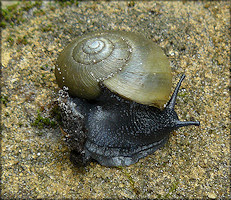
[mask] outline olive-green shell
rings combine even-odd
[[[88,99],[94,99],[100,95],[100,83],[104,85],[113,92],[114,92],[126,98],[142,104],[153,105],[161,108],[167,102],[171,91],[172,79],[169,62],[163,51],[150,40],[139,34],[130,32],[118,31],[105,31],[87,34],[74,40],[63,50],[58,58],[55,73],[59,87],[68,86],[70,95]]]

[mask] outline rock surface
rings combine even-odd
[[[164,1],[130,2],[105,1],[99,2],[88,1],[75,4],[63,4],[54,2],[44,3],[31,8],[17,11],[22,13],[22,21],[7,23],[2,32],[2,88],[1,92],[2,136],[1,146],[2,182],[1,198],[5,199],[14,198],[119,198],[230,198],[230,146],[229,113],[227,108],[230,102],[228,91],[229,83],[230,45],[230,5],[227,1],[211,2]],[[54,64],[60,52],[72,39],[84,33],[97,30],[123,30],[140,32],[162,47],[171,62],[174,86],[183,72],[187,75],[177,100],[176,111],[181,119],[190,120],[197,120],[201,122],[201,126],[183,128],[173,133],[168,143],[162,148],[153,154],[133,165],[122,168],[109,168],[93,163],[84,168],[75,168],[69,160],[69,151],[65,143],[57,122],[58,115],[55,111],[58,87],[54,75]]]

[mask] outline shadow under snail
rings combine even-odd
[[[130,32],[118,31],[103,31],[99,32],[90,33],[75,39],[63,50],[58,58],[55,71],[56,78],[59,86],[63,90],[60,90],[58,102],[61,110],[63,125],[61,129],[71,150],[71,159],[75,164],[84,165],[93,159],[106,166],[127,166],[136,163],[139,159],[151,154],[165,144],[169,137],[170,132],[184,126],[193,125],[199,126],[199,122],[195,121],[180,121],[174,109],[175,104],[178,91],[185,75],[182,76],[175,89],[169,101],[172,83],[171,71],[169,62],[160,47],[156,46],[152,41],[139,34]]]

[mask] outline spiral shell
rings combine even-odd
[[[63,50],[58,59],[55,72],[58,83],[60,87],[67,86],[71,95],[88,99],[93,99],[98,97],[101,92],[101,84],[105,85],[111,91],[118,94],[123,97],[142,104],[153,105],[161,107],[166,103],[170,95],[172,78],[169,62],[160,47],[156,46],[152,41],[139,34],[135,33],[119,31],[105,31],[101,32],[90,33],[75,39]]]

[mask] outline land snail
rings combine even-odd
[[[68,144],[71,149],[71,160],[76,164],[85,165],[91,160],[95,160],[102,165],[109,166],[127,166],[136,163],[139,159],[151,154],[165,144],[169,137],[170,132],[184,126],[193,125],[199,126],[199,121],[180,121],[174,109],[175,104],[178,91],[185,75],[182,76],[169,100],[172,84],[172,78],[170,65],[168,60],[161,48],[155,45],[152,41],[137,33],[118,31],[101,31],[87,34],[77,38],[70,43],[61,53],[58,58],[55,71],[57,81],[60,88],[59,104],[61,109],[63,124],[61,129],[64,134]]]

